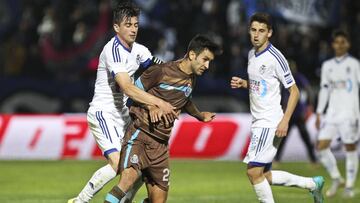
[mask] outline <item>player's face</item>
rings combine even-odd
[[[190,51],[190,56],[191,62],[192,72],[197,75],[202,75],[209,67],[210,62],[214,59],[214,54],[209,50],[208,49],[204,49],[199,55],[196,55],[196,53],[192,51]]]
[[[250,30],[249,31],[252,45],[257,49],[266,48],[263,46],[267,46],[267,43],[272,34],[272,30],[270,28],[270,31],[265,23],[261,23],[257,21],[253,21],[250,26]]]
[[[336,56],[341,56],[347,53],[350,47],[350,45],[348,41],[345,37],[341,36],[337,36],[339,37],[336,37],[332,43],[332,46],[334,50]]]
[[[130,17],[128,18],[124,18],[120,24],[114,24],[114,29],[121,41],[126,43],[126,44],[130,46],[135,42],[138,31],[138,17]]]

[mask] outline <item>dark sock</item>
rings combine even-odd
[[[118,186],[114,186],[112,189],[106,196],[104,203],[116,203],[120,202],[120,201],[125,195],[125,194]]]

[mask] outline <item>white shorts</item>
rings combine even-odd
[[[359,140],[358,121],[357,119],[352,119],[354,120],[350,120],[344,121],[340,123],[332,123],[324,122],[319,132],[318,140],[331,140],[340,137],[343,143],[346,144],[352,144]]]
[[[276,154],[277,150],[278,147],[281,141],[281,138],[276,137],[275,134],[276,128],[251,128],[251,138],[247,154],[243,161],[249,165],[255,166],[259,166],[267,168],[271,167],[271,164]]]
[[[126,129],[130,122],[130,117],[127,108],[122,113],[101,111],[97,110],[89,109],[87,113],[87,119],[89,127],[95,139],[98,146],[101,150],[104,156],[107,157],[111,153],[116,151],[120,152],[121,148],[121,143],[125,133]]]

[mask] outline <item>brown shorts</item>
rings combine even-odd
[[[120,164],[120,172],[127,168],[132,167],[142,172],[145,184],[146,183],[159,186],[162,190],[168,191],[169,185],[170,170],[169,167],[169,158],[168,143],[159,139],[152,137],[146,133],[134,127],[133,123],[131,123],[126,132],[123,144],[122,144]]]

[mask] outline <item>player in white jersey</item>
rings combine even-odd
[[[282,138],[287,135],[289,121],[296,106],[299,96],[299,92],[286,60],[279,50],[278,50],[268,41],[272,34],[272,28],[270,16],[265,13],[255,13],[250,20],[250,36],[253,47],[248,56],[248,65],[247,69],[248,75],[248,81],[238,77],[232,77],[231,84],[231,88],[249,88],[250,108],[252,116],[251,139],[248,151],[244,161],[247,165],[247,174],[253,186],[259,201],[263,203],[273,203],[274,201],[270,185],[277,185],[297,187],[308,189],[314,197],[314,203],[323,203],[323,198],[321,191],[324,184],[324,180],[322,176],[310,177],[302,177],[283,171],[279,171],[271,170],[272,163]],[[281,85],[288,89],[290,95],[285,112],[284,114],[280,103],[281,97]]]
[[[359,161],[356,146],[359,136],[358,128],[359,110],[359,96],[360,68],[359,61],[348,54],[350,44],[348,36],[344,31],[334,31],[332,45],[335,52],[335,57],[326,61],[322,64],[321,77],[321,85],[319,95],[318,104],[316,112],[317,113],[316,126],[320,131],[319,133],[317,147],[319,159],[329,173],[332,179],[332,185],[326,193],[327,196],[334,196],[340,186],[345,184],[344,197],[354,197],[354,193],[353,189],[357,174]],[[339,134],[345,146],[346,152],[346,184],[339,171],[335,158],[330,149],[330,144],[333,138],[337,137]],[[323,124],[320,128],[320,118],[324,111],[327,104],[327,109]]]
[[[126,104],[128,97],[146,105],[155,106],[162,110],[162,115],[168,119],[175,119],[177,115],[174,110],[175,108],[168,103],[158,98],[139,89],[133,84],[134,78],[134,74],[139,68],[146,68],[160,60],[153,57],[147,48],[135,42],[138,30],[138,23],[139,9],[134,5],[130,3],[125,3],[118,5],[114,12],[114,22],[113,27],[116,34],[104,47],[101,53],[98,68],[93,99],[88,110],[87,116],[89,127],[99,147],[109,163],[95,172],[83,189],[77,197],[69,200],[68,203],[78,203],[89,202],[92,198],[103,186],[117,175],[121,146],[121,142],[127,126],[130,121],[129,113]],[[138,189],[143,184],[139,179],[139,183],[130,190],[122,202],[131,201]]]

